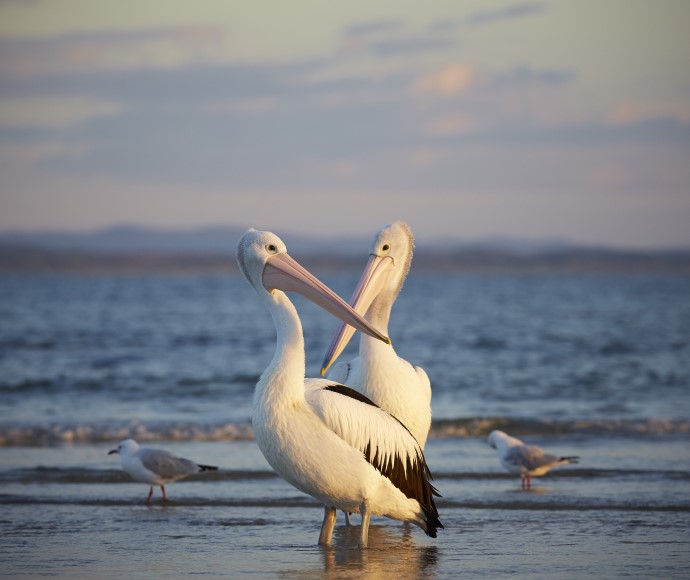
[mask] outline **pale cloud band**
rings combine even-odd
[[[264,214],[327,232],[352,226],[367,231],[398,217],[425,225],[429,234],[465,228],[512,235],[563,232],[572,238],[635,242],[625,220],[639,224],[643,209],[656,220],[636,235],[647,244],[690,241],[687,232],[666,226],[688,212],[679,193],[689,189],[687,156],[690,148],[690,74],[679,58],[686,33],[677,26],[690,11],[664,0],[663,10],[615,0],[606,3],[514,2],[489,11],[483,1],[390,7],[354,2],[317,15],[308,3],[275,4],[270,15],[254,3],[202,3],[201,7],[153,1],[139,11],[118,5],[64,0],[59,12],[51,2],[0,4],[0,200],[0,227],[46,225],[50,219],[81,227],[106,220],[108,207],[114,220],[165,220],[169,223],[256,220],[258,209],[245,192],[261,192],[276,205],[279,192],[290,190],[290,202],[275,214],[263,203]],[[69,216],[37,202],[34,214],[27,200],[48,195],[61,205],[79,198],[82,213]],[[592,11],[602,14],[601,22],[625,9],[627,18],[615,32],[593,26]],[[354,199],[365,202],[368,221],[340,208]],[[96,182],[103,191],[118,191],[118,203],[111,204],[92,188]],[[538,224],[531,218],[548,206],[551,221]],[[657,210],[638,200],[653,194]]]

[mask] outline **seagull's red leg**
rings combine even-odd
[[[526,482],[525,481],[525,474],[523,473],[521,473],[521,488],[524,489],[525,489]]]
[[[530,489],[531,489],[531,476],[529,473],[526,475],[527,481],[527,488]]]
[[[153,494],[153,487],[151,484],[150,488],[149,493],[148,495],[145,503],[147,504],[150,503],[151,498]]]
[[[165,488],[162,484],[161,487],[160,485],[162,491],[163,497],[163,501],[166,502],[168,501],[168,499],[166,495]]]

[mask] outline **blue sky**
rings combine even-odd
[[[391,220],[406,219],[419,239],[488,237],[549,238],[626,247],[690,246],[690,42],[686,31],[690,6],[685,0],[625,0],[365,2],[262,1],[134,2],[4,0],[0,10],[0,229],[63,228],[85,230],[121,223],[185,227],[227,224],[320,235],[369,235]]]

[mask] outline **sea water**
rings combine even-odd
[[[253,572],[260,576],[434,575],[562,577],[605,576],[684,576],[688,567],[690,506],[690,278],[670,275],[416,275],[413,270],[394,308],[389,331],[398,354],[426,369],[433,386],[433,424],[425,455],[442,496],[437,503],[445,528],[434,541],[415,528],[374,517],[368,552],[357,551],[357,527],[336,526],[333,549],[316,548],[322,508],[273,474],[252,440],[251,403],[254,385],[275,349],[275,328],[252,288],[239,276],[9,276],[0,278],[0,481],[2,572],[13,575],[142,576],[197,573],[220,576]],[[130,481],[107,451],[126,436],[221,469],[168,486],[169,504],[143,505],[148,486]],[[519,478],[504,472],[485,438],[496,427],[557,454],[581,456],[580,462],[534,480],[532,492],[520,490]],[[308,375],[315,376],[338,322],[304,299],[294,297],[305,331]],[[323,275],[325,282],[347,299],[356,283],[357,274]],[[357,335],[342,357],[355,355]]]

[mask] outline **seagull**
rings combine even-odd
[[[237,259],[241,271],[271,313],[276,328],[277,340],[275,355],[260,377],[255,389],[253,404],[252,424],[257,444],[271,467],[290,484],[324,504],[324,518],[318,541],[319,545],[330,545],[337,509],[362,514],[359,547],[367,547],[370,515],[380,515],[417,524],[431,537],[436,537],[438,528],[442,527],[434,501],[436,491],[430,482],[431,476],[420,446],[404,425],[359,392],[328,379],[305,379],[305,351],[301,321],[294,306],[284,292],[296,291],[347,323],[385,343],[390,340],[369,324],[331,290],[290,257],[282,240],[275,233],[252,230],[245,233],[238,244]]]
[[[335,364],[328,374],[328,378],[347,385],[362,393],[405,425],[420,445],[424,449],[431,424],[431,386],[429,378],[423,368],[413,365],[397,355],[392,345],[373,339],[365,334],[361,334],[358,356],[350,361]],[[378,330],[387,334],[391,310],[410,269],[414,246],[414,238],[408,225],[400,220],[381,229],[374,237],[370,250],[369,259],[350,301],[352,308]],[[333,362],[342,352],[356,330],[343,322],[339,327],[323,360],[321,375],[325,374]]]
[[[127,439],[119,443],[116,449],[110,450],[108,455],[119,454],[122,467],[134,480],[150,484],[149,493],[145,503],[149,503],[153,494],[154,485],[160,486],[164,501],[168,501],[165,490],[165,484],[179,480],[193,474],[205,471],[215,471],[219,467],[197,464],[187,459],[178,457],[165,450],[141,447],[134,439]]]
[[[526,445],[522,441],[499,430],[494,430],[489,435],[488,442],[491,447],[498,450],[500,462],[509,472],[519,472],[521,476],[521,484],[523,489],[531,489],[531,476],[537,477],[544,475],[554,467],[570,464],[578,463],[579,456],[558,456],[545,453],[539,446]]]

